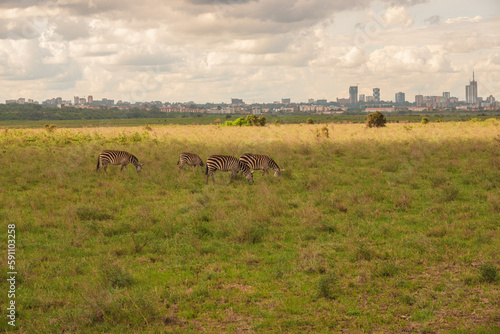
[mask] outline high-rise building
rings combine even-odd
[[[415,102],[417,106],[421,106],[424,105],[424,99],[423,95],[416,95],[415,98]]]
[[[375,102],[379,102],[380,100],[380,89],[378,88],[373,88],[373,97]]]
[[[80,100],[79,101],[79,97],[78,96],[74,96],[74,105],[78,105]]]
[[[350,86],[349,89],[349,103],[353,105],[357,103],[358,99],[358,86]]]
[[[405,93],[401,92],[399,92],[395,94],[395,103],[405,103]]]
[[[469,85],[466,86],[466,103],[471,104],[476,104],[478,101],[477,82],[474,78],[474,70],[473,73],[473,78]]]
[[[289,98],[282,98],[281,101],[282,104],[289,104],[291,103],[291,99]]]
[[[449,101],[451,94],[450,96],[450,92],[443,92],[443,96],[447,102],[448,101]]]
[[[87,101],[90,105],[91,104],[93,103],[93,96],[91,95],[89,95]]]
[[[359,94],[359,102],[365,102],[365,94]]]

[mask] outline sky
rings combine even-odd
[[[332,101],[349,96],[349,86],[358,84],[359,94],[372,95],[374,86],[380,88],[381,99],[391,101],[397,92],[405,92],[407,101],[414,102],[414,95],[441,95],[445,90],[461,100],[465,100],[465,87],[472,78],[473,69],[478,83],[478,95],[486,98],[491,95],[500,101],[500,0],[349,0],[85,0],[0,0],[0,102],[21,97],[34,99],[40,102],[55,97],[73,101],[73,96],[103,98],[134,102],[147,101],[213,103],[230,103],[231,98],[239,98],[248,103],[272,102],[287,98],[294,102],[306,102],[310,99],[325,99]]]

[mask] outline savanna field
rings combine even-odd
[[[385,128],[367,128],[362,124],[293,124],[258,127],[222,127],[215,125],[159,125],[127,127],[0,129],[0,219],[3,223],[2,256],[7,257],[7,224],[16,225],[16,328],[19,333],[425,333],[500,333],[500,232],[500,120],[490,119],[484,121],[417,124],[389,123]],[[176,164],[181,152],[196,152],[204,161],[212,154],[239,156],[247,152],[270,155],[284,171],[280,180],[255,170],[253,186],[242,177],[229,184],[230,173],[215,172],[216,184],[205,185],[204,169],[185,166],[180,174]],[[120,166],[108,166],[107,172],[96,173],[97,155],[104,149],[125,150],[135,155],[144,166],[140,175],[131,164],[120,174]],[[5,318],[8,299],[2,298],[1,332],[13,330]],[[7,269],[3,265],[1,293],[7,295]]]

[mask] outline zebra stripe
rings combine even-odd
[[[269,157],[265,155],[259,155],[248,153],[246,153],[241,156],[239,160],[246,164],[249,168],[254,170],[258,170],[263,169],[263,175],[267,174],[269,169],[273,169],[275,173],[274,176],[280,178],[281,174],[281,170],[275,161]]]
[[[235,179],[239,170],[240,170],[244,173],[247,180],[251,185],[253,182],[253,173],[245,164],[240,162],[237,158],[232,156],[218,155],[212,155],[207,159],[205,167],[206,180],[206,184],[208,184],[209,175],[215,184],[214,174],[216,170],[225,171],[231,171],[230,183],[234,177]]]
[[[98,157],[97,166],[96,170],[97,172],[102,168],[106,173],[107,165],[109,164],[113,165],[117,165],[121,164],[121,171],[126,168],[129,163],[133,164],[136,168],[137,172],[141,172],[143,164],[140,164],[138,159],[133,155],[127,152],[123,151],[105,150],[100,153]]]
[[[203,161],[201,159],[197,154],[191,153],[181,153],[178,160],[177,165],[179,165],[180,163],[179,170],[180,171],[182,170],[184,165],[187,164],[185,165],[193,166],[193,173],[195,170],[196,166],[198,166],[203,167],[204,165]]]

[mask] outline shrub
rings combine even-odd
[[[54,132],[54,130],[58,127],[54,124],[45,124],[44,128],[45,128],[46,131],[50,133]]]
[[[426,124],[430,122],[429,121],[427,117],[423,117],[421,121],[422,124]]]
[[[495,282],[498,276],[498,273],[495,267],[492,263],[485,263],[479,267],[480,272],[481,280],[485,282],[491,283]]]
[[[324,137],[329,138],[329,130],[326,124],[325,126],[319,129],[316,129],[316,136],[319,137]]]
[[[134,281],[133,276],[126,272],[120,267],[114,265],[110,265],[103,268],[103,272],[106,279],[113,287],[123,288],[131,285]]]
[[[338,285],[338,280],[333,273],[326,273],[319,278],[317,287],[318,291],[318,296],[323,298],[334,299],[338,298],[340,292],[340,288]]]
[[[378,111],[374,111],[376,112],[367,115],[367,126],[371,128],[374,127],[385,127],[386,121],[386,119],[384,115]]]
[[[314,124],[314,120],[311,118],[309,118],[306,120],[306,124]]]
[[[83,205],[85,206],[81,206],[76,209],[76,213],[77,217],[81,220],[105,220],[111,219],[115,218],[111,215],[105,212],[103,212],[91,206]]]

